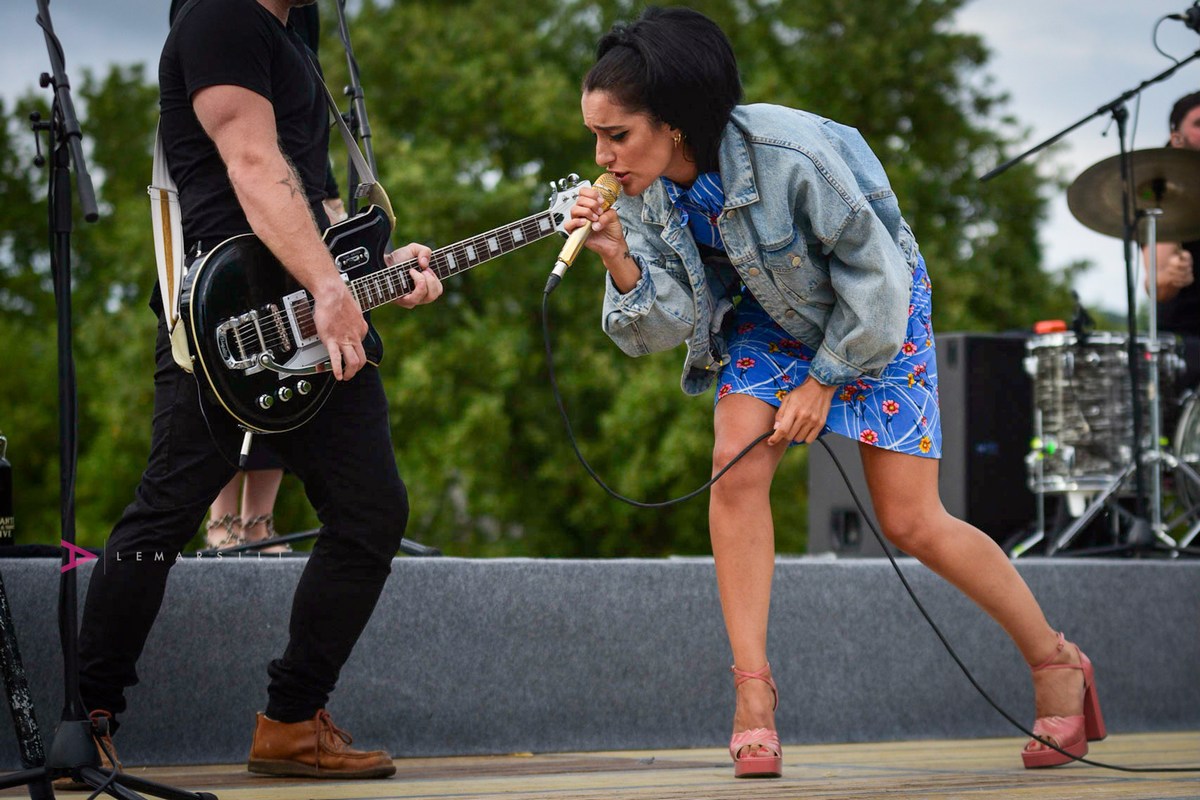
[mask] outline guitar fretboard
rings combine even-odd
[[[430,258],[430,268],[441,279],[445,279],[554,233],[556,229],[550,211],[545,211],[434,251]],[[407,272],[419,265],[417,259],[411,259],[351,281],[350,288],[361,308],[368,310],[383,305],[409,293],[413,288]]]

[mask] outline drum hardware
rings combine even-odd
[[[1134,236],[1139,217],[1145,219],[1150,236],[1156,236],[1159,217],[1163,217],[1163,236],[1194,238],[1200,229],[1200,188],[1192,185],[1200,169],[1200,152],[1156,149],[1131,152],[1127,149],[1128,100],[1138,97],[1144,88],[1162,81],[1200,57],[1200,50],[1125,92],[1049,138],[986,173],[981,179],[985,182],[1059,140],[1087,122],[1106,114],[1117,124],[1119,155],[1093,166],[1068,189],[1070,210],[1082,223],[1102,233],[1122,238],[1126,280],[1130,389],[1134,428],[1131,445],[1136,517],[1144,520],[1146,501],[1143,461],[1148,460],[1155,475],[1161,477],[1160,419],[1158,411],[1157,368],[1151,369],[1151,458],[1143,460],[1141,405],[1138,370],[1134,359],[1137,336],[1136,289],[1133,254]],[[1161,543],[1177,554],[1177,545],[1161,529],[1161,486],[1157,486],[1151,497],[1150,546]],[[1151,341],[1158,339],[1155,303],[1149,305]],[[1141,548],[1147,536],[1128,540],[1120,549]],[[1126,478],[1115,479],[1102,494],[1111,497]],[[1151,246],[1151,287],[1156,279],[1156,259]],[[1066,544],[1061,536],[1054,544]],[[1151,359],[1157,358],[1151,347]]]
[[[1065,550],[1105,507],[1111,507],[1132,521],[1125,541],[1108,552],[1140,548],[1167,549],[1174,557],[1200,534],[1200,521],[1191,527],[1178,544],[1166,531],[1179,523],[1163,524],[1163,466],[1172,471],[1182,496],[1197,495],[1183,519],[1200,511],[1200,476],[1192,466],[1163,447],[1163,404],[1184,364],[1167,340],[1159,336],[1155,303],[1149,302],[1147,337],[1087,333],[1077,324],[1073,335],[1066,328],[1031,339],[1026,367],[1034,383],[1035,429],[1029,457],[1030,484],[1038,499],[1037,531],[1009,551],[1015,559],[1046,540],[1046,556]],[[1122,235],[1114,199],[1123,197],[1122,186],[1132,185],[1142,240],[1147,244],[1148,286],[1157,286],[1156,249],[1160,228],[1176,239],[1200,238],[1200,152],[1184,150],[1143,150],[1101,161],[1081,174],[1068,190],[1069,208],[1084,225],[1107,235]],[[1059,534],[1046,538],[1044,505],[1046,493],[1064,493],[1074,521]],[[1115,501],[1132,493],[1137,511],[1131,515]],[[1131,294],[1130,327],[1136,318]]]

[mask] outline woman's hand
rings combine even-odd
[[[616,262],[627,250],[623,230],[616,213],[612,207],[600,214],[603,202],[599,194],[594,188],[586,187],[581,189],[576,204],[572,207],[569,219],[565,221],[563,227],[570,233],[586,225],[591,225],[591,231],[585,243],[586,247],[594,252],[607,262],[611,259]]]
[[[775,421],[775,431],[767,441],[770,446],[783,442],[801,442],[810,444],[815,441],[825,425],[837,387],[820,384],[810,376],[801,385],[784,396]]]
[[[591,225],[591,231],[584,246],[599,255],[606,269],[610,272],[615,286],[623,294],[632,290],[641,277],[641,270],[630,254],[617,213],[612,207],[600,214],[602,201],[596,189],[588,187],[580,190],[579,198],[571,210],[569,219],[562,226],[570,233],[586,225]]]

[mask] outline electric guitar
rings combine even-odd
[[[202,378],[219,404],[247,430],[259,433],[278,433],[300,427],[318,412],[335,387],[327,349],[317,336],[313,299],[255,235],[247,233],[224,240],[189,269],[181,286],[180,317],[191,353],[194,374]],[[390,302],[413,291],[409,270],[418,266],[415,258],[389,267],[383,262],[393,227],[388,212],[374,204],[362,212],[327,229],[323,239],[357,302],[364,312]],[[432,252],[428,266],[442,280],[557,232],[566,235],[562,227],[582,188],[591,184],[574,176],[554,183],[548,210]],[[382,342],[372,325],[363,341],[367,361],[377,365],[382,355]]]

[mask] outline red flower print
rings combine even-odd
[[[736,367],[744,371],[750,369],[756,364],[756,360],[751,357],[743,357],[738,359],[735,363]]]
[[[864,443],[873,445],[878,442],[878,437],[877,433],[870,429],[864,429],[859,436],[860,441]]]
[[[722,398],[728,394],[729,394],[732,389],[732,384],[726,383],[721,386],[718,393],[718,399]]]
[[[924,374],[927,370],[927,363],[922,363],[914,367],[914,374],[919,375]]]
[[[920,420],[920,423],[921,427],[926,427],[928,423],[927,418],[926,416],[922,416]]]
[[[867,390],[869,387],[863,380],[859,379],[854,383],[858,388],[862,390]]]
[[[792,379],[790,375],[786,374],[782,374],[784,375],[781,375],[781,380],[786,383],[791,383],[793,379]]]
[[[915,312],[915,305],[911,304],[910,304],[908,308],[908,316],[912,316]]]
[[[842,402],[848,402],[853,400],[857,390],[853,387],[846,387],[837,395]]]
[[[912,356],[917,352],[917,348],[915,344],[911,342],[905,342],[902,348],[902,352],[907,356]]]
[[[882,402],[881,406],[881,410],[890,417],[893,416],[899,412],[900,408],[899,404],[895,400],[887,399]]]
[[[740,334],[744,334],[749,332],[755,329],[756,325],[753,323],[743,323],[742,325],[738,326],[737,331]]]

